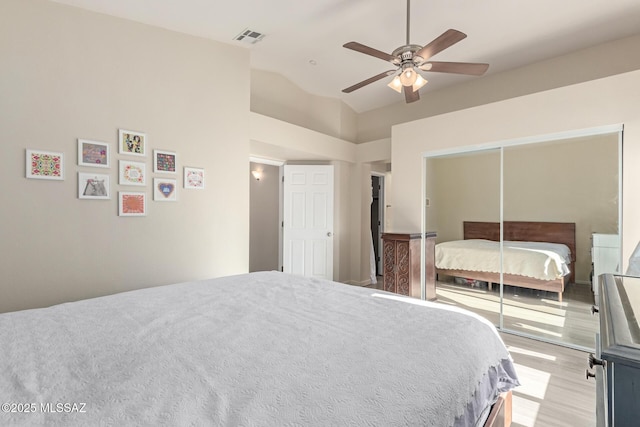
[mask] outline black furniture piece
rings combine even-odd
[[[599,304],[592,310],[600,314],[600,329],[596,337],[596,353],[589,355],[589,365],[592,370],[587,370],[587,378],[595,377],[597,385],[596,396],[597,426],[619,427],[638,426],[640,421],[640,277],[605,274],[599,276]]]

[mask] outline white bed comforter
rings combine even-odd
[[[568,266],[571,262],[570,250],[566,245],[553,243],[507,241],[503,243],[503,273],[525,276],[543,280],[554,280],[571,273]],[[478,239],[471,239],[445,242],[436,245],[435,254],[436,268],[443,269],[474,271],[500,273],[500,242]]]
[[[428,425],[432,426],[475,425],[480,413],[497,394],[518,384],[511,360],[493,325],[467,312],[357,287],[272,272],[267,272],[152,288],[50,307],[0,315],[0,403],[33,404],[34,411],[0,411],[0,425],[119,426],[199,425],[230,426]]]

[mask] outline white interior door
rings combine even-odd
[[[332,165],[284,165],[283,236],[283,272],[333,280],[333,220],[334,198],[334,177]]]

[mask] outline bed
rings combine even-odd
[[[576,252],[575,223],[503,221],[504,238],[503,279],[504,284],[514,286],[553,292],[558,294],[558,301],[562,303],[562,295],[568,283],[574,283]],[[435,249],[436,269],[438,275],[452,276],[487,282],[490,288],[492,283],[500,283],[500,259],[499,255],[500,223],[488,222],[476,222],[464,221],[463,226],[464,241],[456,241],[437,244]],[[482,265],[478,262],[481,252],[488,254],[487,261]]]
[[[473,426],[510,424],[510,390],[519,384],[510,356],[492,324],[481,317],[458,308],[370,289],[276,272],[261,272],[138,290],[39,309],[0,314],[0,395],[3,402],[0,425],[119,425],[218,425],[222,426],[341,425],[388,425]]]

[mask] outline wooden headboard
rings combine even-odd
[[[571,282],[573,283],[575,279],[576,244],[575,227],[575,223],[549,222],[505,221],[504,220],[503,225],[504,239],[511,241],[524,241],[558,243],[564,244],[570,248],[572,261],[571,266]],[[463,239],[483,239],[496,241],[500,240],[500,222],[477,222],[465,221],[463,224]]]

